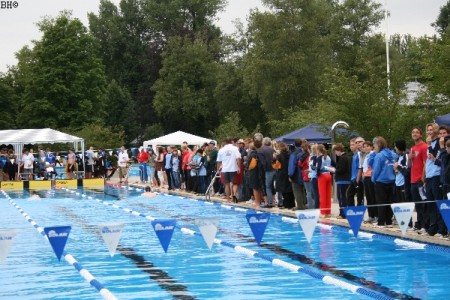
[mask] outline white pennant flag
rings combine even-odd
[[[391,204],[391,207],[396,219],[399,226],[403,235],[405,235],[407,228],[414,210],[414,203],[393,203],[395,204]]]
[[[209,249],[211,250],[217,232],[217,228],[219,224],[220,220],[218,217],[210,217],[212,218],[207,218],[197,219],[195,222],[198,227]]]
[[[304,233],[308,242],[310,243],[313,234],[320,214],[320,209],[312,209],[310,210],[299,210],[295,211],[295,213],[301,226]]]
[[[124,223],[110,223],[108,224],[99,224],[98,226],[100,230],[103,239],[107,247],[111,257],[113,257],[117,248],[121,235],[123,227],[124,227]]]
[[[13,239],[16,234],[16,232],[13,228],[8,230],[0,230],[0,263],[3,263],[8,255],[10,249],[12,245]]]

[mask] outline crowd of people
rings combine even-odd
[[[117,151],[108,153],[100,148],[95,152],[92,146],[84,154],[84,159],[71,148],[68,152],[65,164],[66,179],[76,178],[76,172],[83,172],[85,178],[111,178],[118,169],[120,182],[126,182],[130,163],[139,163],[141,183],[170,190],[182,190],[200,195],[212,195],[224,197],[228,202],[247,201],[256,209],[277,207],[291,210],[319,209],[322,217],[331,217],[332,185],[336,183],[335,194],[340,209],[337,218],[345,218],[344,207],[367,205],[368,217],[363,221],[379,227],[391,227],[395,221],[390,204],[397,202],[414,202],[417,215],[417,222],[409,224],[410,230],[416,230],[421,234],[442,237],[447,236],[448,232],[435,201],[448,198],[450,191],[450,127],[430,123],[425,126],[425,134],[419,126],[412,129],[410,141],[397,140],[391,149],[381,135],[369,141],[360,136],[349,140],[349,152],[342,142],[331,145],[313,144],[303,139],[294,140],[293,145],[274,141],[258,133],[248,139],[228,138],[219,146],[214,141],[190,148],[185,141],[179,148],[175,146],[148,148],[140,147],[138,153],[129,153],[123,146]],[[12,149],[3,148],[0,152],[0,177],[1,181],[14,180],[29,180],[36,176],[46,179],[54,178],[56,165],[61,163],[50,149],[38,145],[38,152],[34,154],[33,149],[24,149],[19,159]],[[409,149],[406,144],[413,144]]]
[[[436,200],[447,199],[450,191],[450,127],[430,123],[425,126],[425,134],[419,126],[411,130],[411,141],[396,140],[393,148],[389,148],[385,138],[378,136],[369,141],[360,136],[349,140],[349,152],[342,142],[333,145],[311,144],[302,139],[295,140],[293,145],[275,142],[259,133],[250,139],[227,138],[219,147],[214,141],[190,148],[187,143],[183,143],[179,149],[174,146],[163,147],[159,146],[148,151],[142,147],[138,155],[138,160],[142,167],[150,165],[150,174],[141,171],[141,181],[147,182],[155,187],[166,187],[170,190],[183,190],[201,195],[209,194],[223,197],[229,202],[248,201],[255,209],[275,207],[296,210],[319,208],[322,217],[331,217],[332,185],[336,183],[335,193],[340,210],[337,218],[345,219],[344,207],[366,205],[368,209],[368,217],[363,221],[378,227],[392,227],[395,221],[390,204],[397,202],[416,202],[417,222],[409,224],[409,230],[414,230],[423,235],[445,237],[449,233],[437,207]],[[407,144],[413,144],[408,150]]]

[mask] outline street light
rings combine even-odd
[[[341,126],[348,129],[349,125],[347,122],[343,121],[336,121],[331,127],[330,135],[331,137],[331,142],[333,146],[335,142],[335,129],[339,126]],[[336,202],[337,202],[337,185],[335,180],[333,180],[333,201]],[[332,159],[336,162],[336,156],[334,152],[335,151],[331,151],[331,155]]]

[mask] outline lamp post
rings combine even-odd
[[[333,146],[335,143],[335,129],[339,126],[343,126],[341,127],[347,128],[349,127],[348,123],[344,121],[336,121],[331,127],[330,135],[331,137],[331,142]],[[333,180],[333,201],[336,202],[337,202],[337,185],[335,180]],[[334,152],[335,151],[331,151],[331,156],[334,161],[336,161],[336,156]]]

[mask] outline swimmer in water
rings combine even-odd
[[[37,192],[33,190],[31,193],[30,198],[29,196],[29,200],[39,200],[40,198],[40,197],[37,193]]]
[[[157,196],[157,194],[153,193],[150,186],[148,186],[145,188],[145,192],[142,194],[141,195],[141,196],[146,197],[152,198]]]

